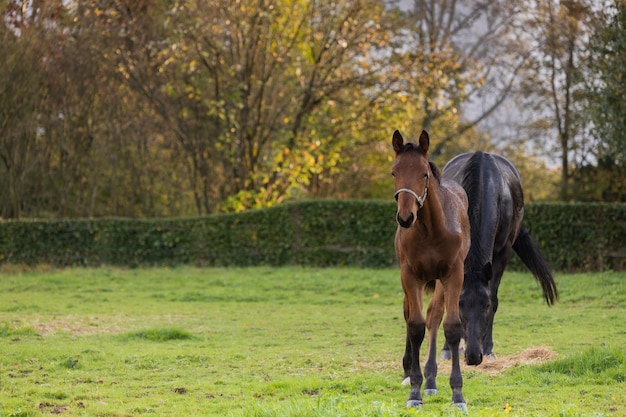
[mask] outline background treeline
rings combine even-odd
[[[183,219],[138,220],[122,219],[12,221],[0,223],[0,263],[95,266],[108,265],[130,266],[190,264],[208,266],[284,265],[389,267],[396,263],[393,241],[396,227],[394,216],[396,208],[393,202],[354,200],[317,200],[279,205],[271,208]],[[623,270],[626,266],[626,205],[589,203],[569,204],[536,203],[526,206],[525,224],[541,247],[542,252],[554,270],[565,271]],[[511,268],[524,269],[516,255],[512,255]]]
[[[269,206],[283,201],[318,198],[376,198],[389,196],[390,136],[396,127],[412,138],[425,127],[433,140],[433,156],[440,165],[459,152],[478,148],[497,151],[510,157],[522,170],[528,200],[624,201],[626,197],[625,144],[625,8],[623,0],[605,1],[414,0],[397,3],[375,0],[0,0],[0,217],[7,219],[30,218],[161,217],[195,216]]]

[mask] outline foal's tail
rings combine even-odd
[[[516,240],[513,245],[513,248],[523,262],[533,274],[535,278],[541,285],[544,295],[545,300],[548,305],[553,305],[558,298],[558,294],[557,287],[551,272],[550,268],[527,230],[523,226]]]

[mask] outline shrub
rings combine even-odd
[[[139,220],[121,219],[26,221],[0,221],[0,263],[27,264],[47,264],[59,266],[99,266],[104,264],[126,266],[194,264],[212,266],[286,265],[388,267],[396,263],[393,242],[396,227],[394,217],[396,205],[392,202],[357,200],[318,200],[285,204],[266,209],[196,218]],[[527,204],[524,223],[539,244],[544,255],[554,270],[573,271],[613,269],[622,270],[626,259],[626,204],[547,204]],[[510,268],[524,269],[519,260],[513,255]]]

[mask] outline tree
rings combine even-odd
[[[183,215],[190,212],[183,178],[176,174],[184,168],[180,157],[169,147],[161,121],[139,96],[127,86],[115,54],[126,46],[124,32],[129,20],[136,18],[126,1],[110,2],[86,0],[79,2],[45,1],[34,2],[14,1],[4,3],[3,10],[5,18],[0,28],[3,39],[0,55],[5,63],[0,73],[0,127],[0,211],[4,217],[88,217],[113,215],[130,217]]]
[[[3,20],[0,25],[0,135],[0,212],[3,217],[139,217],[197,215],[267,206],[290,199],[325,197],[389,197],[390,135],[397,128],[410,137],[426,127],[430,132],[440,166],[457,153],[477,149],[507,151],[532,171],[538,166],[523,158],[529,147],[520,144],[502,145],[498,134],[491,135],[478,128],[508,97],[524,69],[525,102],[542,134],[560,132],[567,147],[567,179],[571,180],[603,152],[602,166],[616,166],[619,146],[579,140],[594,127],[581,117],[583,87],[592,79],[581,63],[586,56],[582,47],[593,19],[587,8],[542,1],[519,4],[502,0],[470,1],[417,0],[409,11],[402,11],[381,0],[215,0],[79,0],[2,0]],[[597,70],[607,80],[594,84],[598,89],[610,83],[609,71]],[[568,65],[568,52],[574,38],[574,65]],[[593,151],[585,161],[581,149]],[[616,137],[603,133],[601,139]]]
[[[593,155],[594,142],[588,139],[588,125],[584,116],[585,104],[585,82],[592,75],[587,73],[585,63],[588,58],[587,42],[594,26],[594,9],[584,0],[570,0],[559,2],[548,0],[523,2],[523,12],[517,25],[521,28],[520,38],[528,49],[528,64],[524,69],[520,90],[527,119],[527,135],[536,138],[537,143],[547,156],[558,154],[561,174],[560,185],[560,199],[568,200],[572,197],[570,184],[574,167],[584,165]],[[551,147],[550,137],[556,137],[556,146]]]
[[[593,36],[590,43],[592,52],[590,73],[596,76],[588,83],[589,103],[588,109],[594,132],[598,139],[597,162],[595,167],[587,166],[577,177],[581,183],[583,191],[580,196],[605,201],[626,201],[626,49],[626,2],[616,1],[606,8],[607,24],[602,26]]]
[[[623,115],[626,115],[626,4],[622,1],[615,1],[609,11],[608,25],[602,27],[592,38],[591,46],[595,54],[592,63],[592,70],[597,76],[597,83],[591,86],[593,120],[597,131],[602,143],[602,153],[619,162],[626,162],[626,119]]]
[[[0,26],[0,59],[3,64],[0,73],[0,201],[0,215],[5,218],[20,218],[25,207],[34,202],[38,185],[28,180],[38,175],[37,168],[46,154],[40,150],[41,140],[37,122],[39,111],[43,108],[46,94],[43,77],[39,69],[44,53],[41,41],[45,36],[44,23],[47,19],[50,9],[38,7],[28,11],[20,1],[8,1],[3,12],[4,22]],[[36,2],[33,7],[42,5]]]
[[[180,148],[186,155],[199,214],[214,212],[219,209],[236,210],[273,204],[311,185],[311,178],[319,177],[321,171],[336,164],[338,151],[347,145],[341,132],[350,130],[374,99],[358,92],[371,91],[377,84],[382,65],[375,52],[388,41],[389,35],[384,26],[384,4],[376,0],[293,2],[224,1],[213,2],[189,1],[173,3],[166,23],[175,29],[166,38],[145,39],[146,51],[123,51],[124,67],[132,86],[146,96],[174,134]],[[139,36],[137,30],[127,36]],[[147,75],[157,72],[158,78]]]
[[[62,150],[54,167],[57,184],[70,183],[71,203],[68,208],[80,211],[76,215],[92,217],[114,214],[129,217],[180,215],[187,213],[184,182],[176,172],[184,167],[170,148],[162,121],[139,95],[129,87],[119,57],[122,51],[143,51],[142,41],[155,32],[152,22],[164,14],[163,2],[81,1],[70,8],[71,22],[65,32],[72,34],[59,42],[57,59],[49,77],[55,90],[53,107],[58,112],[51,115],[50,135],[55,133]],[[144,38],[126,36],[130,30],[139,27],[138,33],[145,33]],[[70,162],[71,172],[64,168],[65,160]],[[58,120],[58,114],[63,114],[62,120]]]
[[[509,48],[508,27],[516,10],[509,2],[493,0],[481,2],[457,0],[443,2],[434,0],[415,0],[413,8],[406,13],[407,22],[398,33],[395,53],[400,75],[395,86],[401,100],[406,103],[406,125],[420,129],[434,130],[440,138],[433,153],[437,155],[443,153],[446,147],[466,134],[472,135],[471,130],[498,108],[510,92],[524,58],[512,53]]]

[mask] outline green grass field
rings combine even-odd
[[[191,267],[142,269],[27,269],[5,266],[0,271],[0,416],[62,415],[67,416],[329,416],[432,416],[460,414],[451,406],[445,363],[438,377],[439,395],[425,398],[425,404],[420,411],[404,409],[409,387],[400,386],[405,336],[398,270],[274,268],[204,269]],[[626,416],[626,273],[556,275],[562,299],[552,308],[544,305],[539,287],[528,273],[506,273],[503,280],[494,335],[497,363],[508,367],[463,368],[464,390],[470,416]],[[514,358],[535,346],[556,356],[548,361],[527,364]]]

